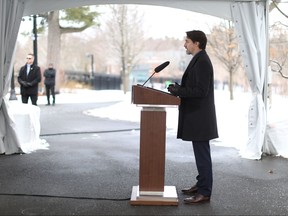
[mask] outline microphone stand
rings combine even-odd
[[[151,78],[156,72],[154,70],[154,72],[142,85],[143,88],[144,86]]]

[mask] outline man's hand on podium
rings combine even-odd
[[[177,96],[178,96],[178,93],[180,86],[176,81],[175,84],[170,84],[167,89],[168,89],[168,90],[172,95]]]

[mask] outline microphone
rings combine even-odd
[[[159,73],[161,71],[171,63],[168,61],[165,62],[155,68],[153,74],[143,83],[142,87],[150,80],[155,73]]]

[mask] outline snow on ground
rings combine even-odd
[[[235,148],[240,151],[245,148],[248,140],[248,111],[252,97],[251,92],[246,92],[246,93],[239,91],[234,92],[234,100],[230,100],[229,91],[215,90],[215,101],[219,138],[212,141],[213,144],[218,146],[231,147]],[[142,108],[131,103],[131,93],[124,94],[120,91],[111,92],[104,91],[100,93],[104,96],[107,92],[109,94],[104,98],[110,98],[111,93],[117,95],[117,99],[122,99],[114,105],[85,111],[85,114],[117,120],[123,120],[135,122],[140,122],[140,112]],[[287,98],[276,95],[273,98],[273,106],[269,105],[267,116],[269,133],[272,129],[274,134],[271,134],[271,141],[281,145],[280,147],[285,150],[283,152],[288,152],[286,145],[286,138],[288,135],[285,135],[288,128],[288,115],[286,115],[286,110],[288,110],[288,98]],[[166,108],[167,116],[167,122],[168,134],[176,135],[178,123],[178,111],[177,107],[172,108]]]
[[[214,144],[223,146],[232,147],[239,149],[245,144],[247,139],[248,121],[247,117],[249,104],[250,102],[249,94],[237,93],[236,92],[234,101],[229,100],[229,92],[225,91],[216,91],[215,96],[215,101],[218,123],[219,137]],[[95,116],[100,117],[108,118],[116,120],[123,120],[135,122],[140,122],[140,113],[142,108],[135,105],[131,103],[131,93],[127,93],[126,95],[120,93],[119,98],[122,98],[122,100],[115,104],[108,107],[99,108],[85,111],[86,114]],[[172,134],[176,134],[178,123],[178,107],[172,107],[166,108],[167,116],[167,128],[169,129],[167,133]],[[108,94],[106,98],[109,98]]]
[[[128,96],[123,93],[123,91],[117,90],[100,90],[76,89],[62,89],[60,93],[56,95],[56,104],[60,104],[79,103],[83,103],[102,102],[106,102],[121,101],[123,100]],[[47,101],[46,96],[39,96],[38,101],[38,105],[42,105],[47,103]]]

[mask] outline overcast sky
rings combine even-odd
[[[144,14],[144,27],[145,33],[147,37],[159,38],[172,37],[180,39],[184,38],[185,32],[194,29],[198,29],[202,30],[207,33],[212,26],[220,22],[222,19],[215,17],[207,15],[179,9],[175,9],[166,7],[154,6],[149,6],[139,5],[138,8],[140,12]],[[269,16],[270,20],[270,24],[279,21],[288,24],[288,18],[282,15],[275,9]],[[26,18],[26,22],[22,22],[22,27],[19,32],[28,31],[28,29],[32,29],[32,22],[28,22]],[[279,5],[280,8],[288,15],[288,2]],[[97,8],[101,11],[105,11],[105,6],[100,6]]]
[[[185,32],[194,29],[198,29],[208,33],[209,29],[216,24],[220,23],[223,19],[212,16],[207,15],[189,11],[164,7],[150,6],[141,6],[141,7],[145,13],[145,26],[147,29],[146,34],[152,37],[161,38],[165,38],[165,36],[171,37],[175,37],[181,39],[185,36]],[[275,9],[269,15],[270,24],[279,21],[288,25],[288,18],[280,14],[280,12]],[[279,8],[285,12],[288,16],[288,2],[280,4]]]

